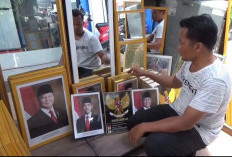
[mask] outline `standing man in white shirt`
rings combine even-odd
[[[92,71],[96,69],[100,68],[101,64],[106,64],[106,65],[110,64],[110,60],[108,56],[104,53],[103,49],[99,40],[94,34],[86,29],[83,28],[84,22],[83,23],[83,18],[84,16],[80,10],[76,9],[74,9],[73,11],[72,9],[73,21],[76,44],[77,62],[78,66],[79,78],[87,77],[88,76],[92,75]]]
[[[167,11],[163,10],[152,10],[152,17],[153,21],[157,22],[158,24],[154,29],[151,35],[147,37],[147,48],[151,50],[149,51],[152,53],[160,53],[160,50],[162,42],[163,30],[164,26],[165,12]]]

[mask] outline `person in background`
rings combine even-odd
[[[38,88],[37,95],[38,100],[40,105],[40,110],[35,113],[27,122],[31,139],[42,135],[63,127],[69,125],[68,120],[67,111],[64,110],[60,108],[54,106],[54,102],[55,100],[52,88],[49,84],[44,84]]]
[[[108,56],[104,52],[100,42],[98,38],[91,32],[86,29],[83,28],[83,23],[84,25],[83,19],[84,15],[82,13],[79,9],[74,9],[73,11],[72,9],[73,21],[75,38],[76,48],[79,77],[80,78],[86,77],[92,75],[93,70],[100,68],[101,64],[106,64],[106,65],[110,64],[110,60]]]
[[[139,76],[145,76],[149,77],[163,86],[171,88],[181,88],[181,92],[178,98],[171,104],[157,105],[143,112],[136,112],[128,121],[129,138],[132,143],[136,145],[139,139],[143,136],[147,136],[144,143],[145,152],[150,156],[194,156],[198,150],[201,150],[214,141],[220,132],[224,124],[226,111],[231,97],[231,79],[228,71],[225,67],[222,62],[217,59],[212,52],[216,42],[218,29],[211,16],[207,14],[202,14],[204,15],[194,16],[181,20],[180,25],[179,41],[178,48],[183,61],[185,61],[179,71],[173,76],[158,75],[150,72],[142,70],[137,67],[132,67],[129,71],[129,73]]]
[[[157,22],[158,24],[154,29],[151,35],[147,37],[147,47],[150,51],[152,53],[158,53],[156,52],[160,53],[160,49],[161,47],[163,34],[164,24],[165,12],[167,11],[163,10],[152,10],[152,17],[153,21]]]
[[[95,115],[92,110],[93,110],[93,105],[91,100],[92,99],[88,97],[84,97],[82,101],[82,108],[84,112],[83,116],[82,116],[78,119],[76,123],[77,133],[79,133],[89,131],[100,129],[102,128],[101,123],[101,119],[99,115]]]

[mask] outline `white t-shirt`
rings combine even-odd
[[[96,69],[100,67],[101,65],[101,61],[97,53],[98,52],[102,50],[103,50],[100,42],[98,38],[92,33],[85,29],[84,30],[85,32],[81,39],[75,41],[76,45],[77,61],[78,68],[79,67],[83,67],[89,69]]]
[[[226,111],[231,95],[231,80],[228,72],[222,63],[217,59],[214,63],[196,72],[190,72],[189,69],[192,62],[185,62],[181,68],[176,75],[178,79],[182,82],[182,87],[180,95],[178,99],[174,103],[169,105],[180,115],[182,115],[188,106],[200,111],[208,113],[194,126],[199,133],[202,139],[207,146],[216,138],[224,124],[224,120]]]
[[[157,38],[162,38],[164,25],[164,20],[163,20],[159,23],[158,24],[154,29],[152,33],[153,35],[154,33],[154,37],[152,41],[150,42],[153,43],[155,42]],[[153,53],[156,53],[157,51],[158,50],[151,49],[152,54]]]

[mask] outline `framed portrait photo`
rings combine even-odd
[[[105,119],[105,125],[107,134],[112,134],[126,132],[127,130],[127,124],[128,120],[133,114],[132,107],[131,96],[130,91],[122,91],[120,92],[113,92],[105,93],[103,96],[104,103]]]
[[[33,149],[65,136],[71,134],[72,130],[71,117],[70,113],[71,109],[70,100],[69,98],[70,96],[68,87],[66,71],[63,67],[55,67],[52,68],[36,71],[25,74],[14,76],[9,77],[9,81],[10,83],[16,110],[23,138],[30,149]]]
[[[154,106],[159,105],[159,91],[157,87],[153,88],[149,88],[143,89],[132,90],[131,92],[132,98],[133,114],[139,110],[146,110]]]
[[[159,55],[149,54],[147,56],[147,69],[149,70],[153,70],[158,72],[158,74],[166,75],[170,76],[171,72],[172,60],[172,56]]]
[[[129,74],[125,72],[123,73],[122,73],[118,75],[112,76],[107,78],[108,92],[113,92],[114,90],[114,86],[113,82],[115,82],[117,80],[124,79],[128,79],[129,78]]]
[[[99,92],[95,92],[93,93],[72,94],[71,96],[72,104],[73,121],[74,135],[75,139],[90,136],[96,135],[104,133],[104,129],[102,113],[101,107],[100,94]]]
[[[88,93],[93,92],[98,92],[102,93],[103,92],[104,94],[105,90],[105,81],[103,77],[98,77],[98,78],[91,80],[85,81],[75,84],[72,85],[72,89],[74,94]]]
[[[117,92],[127,90],[138,89],[138,79],[135,77],[134,77],[130,79],[124,79],[118,80],[114,82],[114,87],[115,91],[119,91]]]

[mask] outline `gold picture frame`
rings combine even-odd
[[[126,79],[130,77],[131,75],[125,72],[123,73],[121,73],[121,74],[109,77],[108,76],[107,82],[108,88],[108,92],[113,92],[114,91],[114,87],[113,82],[117,80],[124,79]]]
[[[71,111],[71,106],[69,88],[68,84],[68,80],[65,68],[62,66],[58,66],[60,67],[55,67],[21,74],[14,76],[9,76],[9,82],[11,86],[11,90],[14,102],[22,136],[26,144],[30,150],[34,149],[43,145],[61,138],[62,137],[72,134]],[[52,109],[55,114],[56,120],[52,121],[52,113],[48,112],[48,110],[46,114],[45,108]],[[50,97],[51,99],[47,98]]]
[[[122,62],[123,71],[126,71],[130,69],[133,65],[135,65],[141,68],[146,69],[147,69],[147,63],[146,65],[147,59],[147,47],[146,40],[144,39],[141,40],[143,41],[131,41],[120,44],[119,45],[121,50],[124,45],[125,47],[125,52],[123,54],[123,64]]]
[[[12,113],[10,107],[8,98],[7,94],[4,80],[1,66],[0,64],[0,99],[2,99],[4,103],[4,104],[7,108],[10,114],[12,115]]]
[[[103,94],[106,90],[105,89],[105,81],[103,77],[98,77],[98,78],[91,80],[84,81],[79,83],[75,84],[72,85],[72,92],[75,94],[85,93],[94,92],[103,92]]]
[[[0,155],[3,156],[31,156],[31,154],[24,141],[15,123],[7,109],[6,106],[2,100],[0,100],[0,124],[1,128],[0,141]]]
[[[138,83],[139,81],[137,77],[133,76],[129,76],[129,77],[125,79],[121,79],[113,81],[114,89],[115,92],[118,92],[126,90],[138,89],[138,85],[140,83]]]

